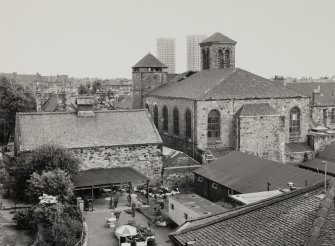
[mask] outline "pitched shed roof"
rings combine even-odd
[[[240,193],[247,193],[265,191],[267,188],[267,183],[270,183],[270,190],[282,188],[287,188],[287,182],[293,182],[296,187],[304,187],[307,180],[308,185],[310,185],[324,181],[324,175],[319,174],[286,164],[281,164],[281,163],[261,158],[238,151],[234,151],[194,171],[194,173],[212,181],[234,190]]]
[[[221,69],[205,70],[198,72],[183,80],[178,82],[170,82],[163,85],[152,90],[145,95],[150,96],[154,96],[174,98],[182,98],[200,100],[211,100],[234,99],[281,98],[294,97],[307,97],[307,96],[276,83],[239,68],[230,68],[228,69]]]
[[[222,245],[248,245],[252,246],[265,245],[332,245],[335,235],[334,230],[335,226],[334,222],[335,218],[334,207],[334,182],[329,183],[329,189],[324,199],[317,196],[322,192],[322,184],[318,184],[313,186],[291,192],[262,201],[248,205],[220,214],[187,222],[168,235],[176,245],[184,246],[188,242],[193,242],[192,246],[199,246],[206,245],[211,246]]]
[[[41,111],[44,112],[53,112],[57,109],[58,103],[58,95],[55,93],[53,93],[48,99],[41,107]]]
[[[75,188],[95,186],[99,186],[111,184],[119,184],[133,182],[137,182],[149,180],[148,178],[134,169],[130,167],[119,167],[117,168],[110,168],[92,169],[81,171],[77,174],[72,176],[71,180],[74,184]]]
[[[291,89],[295,90],[303,94],[311,97],[314,91],[319,89],[320,87],[320,97],[318,97],[318,99],[316,103],[321,106],[335,105],[335,83],[333,82],[303,82],[305,83],[299,82],[293,82],[291,83],[287,83],[286,86],[287,87]]]
[[[215,33],[201,42],[200,44],[209,43],[227,43],[236,44],[236,41],[235,41],[219,32],[217,32]]]
[[[260,103],[258,104],[244,104],[238,112],[237,115],[240,116],[262,116],[279,115],[278,112],[267,103]]]
[[[134,68],[167,68],[167,66],[160,61],[154,56],[150,53],[149,53],[138,62],[132,67]]]
[[[324,160],[319,158],[314,158],[314,159],[304,162],[300,164],[300,167],[315,171],[316,172],[322,171],[323,173],[325,170],[325,165],[321,163],[326,160]],[[335,161],[327,161],[327,172],[328,176],[330,174],[334,176],[335,176]]]
[[[335,142],[334,142],[329,145],[322,151],[318,154],[318,157],[321,159],[335,162]]]
[[[45,143],[51,143],[60,145],[66,148],[79,148],[109,146],[131,145],[142,144],[161,144],[162,141],[157,130],[154,125],[150,116],[146,110],[130,110],[116,111],[96,111],[94,117],[80,117],[75,113],[17,113],[16,133],[18,137],[17,145],[17,151],[30,151]]]

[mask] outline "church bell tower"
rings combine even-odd
[[[201,48],[201,66],[202,70],[211,69],[219,69],[230,68],[235,67],[235,48],[236,42],[223,34],[218,32],[214,34],[208,38],[204,40],[199,44]]]

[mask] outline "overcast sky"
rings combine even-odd
[[[83,0],[0,0],[0,72],[14,72],[32,74],[38,72],[44,75],[66,74],[77,77],[98,77],[102,78],[123,77],[131,78],[131,67],[150,51],[156,56],[156,37],[176,37],[176,71],[181,72],[186,71],[186,34],[201,34],[210,35],[218,31],[238,42],[236,48],[236,66],[266,77],[275,75],[296,76],[311,76],[315,77],[335,75],[335,0],[228,0]]]

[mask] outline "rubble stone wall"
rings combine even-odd
[[[94,148],[90,148],[72,149],[76,156],[82,160],[81,170],[85,170],[95,168],[103,168],[126,167],[131,167],[138,171],[149,178],[151,179],[151,183],[161,182],[162,162],[162,151],[160,146],[156,145],[134,145],[132,146],[101,147]]]

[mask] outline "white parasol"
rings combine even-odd
[[[115,234],[117,238],[124,237],[133,236],[137,235],[137,229],[135,227],[128,225],[123,225],[115,229]]]

